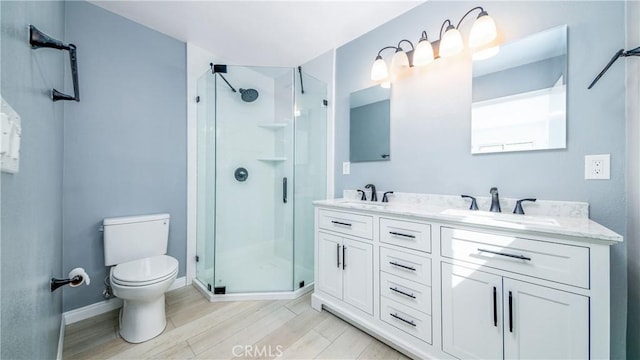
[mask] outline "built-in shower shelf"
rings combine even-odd
[[[272,130],[283,128],[287,126],[287,123],[261,123],[257,125],[260,127],[270,129],[274,129]]]
[[[261,157],[263,158],[258,158],[257,160],[261,161],[274,162],[278,162],[285,161],[288,159],[285,157]]]

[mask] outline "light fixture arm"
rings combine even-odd
[[[397,49],[396,51],[403,51],[402,47],[401,49],[401,44],[402,42],[406,42],[410,44],[411,48],[411,51],[415,50],[415,48],[412,42],[406,39],[403,39],[398,42]]]
[[[382,58],[381,55],[382,52],[387,49],[392,49],[397,50],[397,47],[395,46],[386,46],[382,48],[378,53],[376,59],[381,58]]]
[[[447,24],[448,22],[447,31],[448,29],[448,28],[453,26],[451,21],[448,19],[447,19],[442,23],[439,35],[439,40],[442,40],[443,31],[446,23]]]
[[[460,26],[463,20],[474,11],[476,10],[480,10],[480,13],[478,17],[485,15],[488,15],[485,10],[481,7],[478,6],[473,8],[463,15],[463,16],[458,23],[456,27],[457,30]]]

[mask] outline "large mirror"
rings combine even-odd
[[[473,65],[472,121],[471,148],[472,154],[566,148],[566,94],[567,72],[567,25],[562,25],[501,46],[499,54],[487,60],[475,61]]]
[[[350,95],[350,162],[379,161],[386,161],[390,160],[390,137],[389,133],[390,125],[390,89],[379,86],[375,86],[355,92]]]

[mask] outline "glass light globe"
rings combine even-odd
[[[439,55],[444,58],[452,56],[457,54],[461,52],[464,48],[461,32],[452,26],[450,26],[444,34],[440,42]]]
[[[409,62],[407,54],[401,49],[395,53],[392,59],[391,64],[391,75],[395,77],[402,74],[405,70],[409,68]]]
[[[493,19],[485,12],[482,12],[479,16],[474,23],[471,29],[469,37],[469,48],[477,48],[487,44],[491,42],[497,38],[497,31],[495,23]]]
[[[414,66],[424,66],[434,61],[434,54],[433,49],[431,43],[427,40],[421,40],[417,45],[414,52],[413,57],[413,62]]]
[[[388,78],[389,74],[386,63],[385,62],[382,58],[381,56],[378,56],[372,66],[371,73],[371,80],[378,82],[378,81],[382,81]]]

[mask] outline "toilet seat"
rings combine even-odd
[[[178,261],[173,257],[165,255],[155,256],[119,264],[111,269],[111,281],[115,284],[122,286],[137,287],[145,286],[155,284],[166,280],[175,276],[178,271]]]

